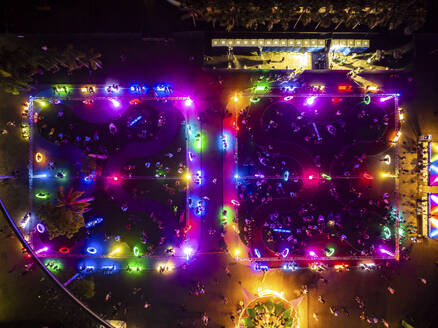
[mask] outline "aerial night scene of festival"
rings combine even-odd
[[[438,27],[438,4],[432,1],[393,0],[368,2],[305,1],[157,0],[110,1],[81,0],[71,3],[48,0],[32,0],[1,3],[0,54],[0,327],[170,328],[347,328],[374,327],[433,328],[438,320],[435,292],[438,288]]]

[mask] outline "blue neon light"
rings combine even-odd
[[[85,250],[90,254],[95,254],[97,253],[97,249],[94,247],[89,247]]]
[[[154,89],[157,95],[157,96],[162,97],[170,95],[172,93],[172,89],[169,84],[163,83],[156,85]]]
[[[135,119],[131,121],[129,125],[130,127],[137,123],[142,117],[142,115],[139,115],[139,116],[135,118]]]
[[[103,220],[103,218],[99,217],[97,218],[96,218],[86,224],[85,227],[88,228],[94,227],[96,225],[102,222]]]
[[[298,270],[299,267],[294,263],[285,263],[284,265],[283,263],[282,269],[286,271],[294,271]]]
[[[274,232],[287,233],[291,233],[291,230],[288,229],[274,228],[273,229]]]
[[[255,263],[254,268],[255,271],[268,271],[269,269],[268,265],[263,264]]]
[[[289,171],[285,171],[283,175],[284,182],[285,180],[287,182],[289,178]]]
[[[438,167],[433,164],[430,166],[430,170],[433,171],[438,174]]]
[[[254,249],[254,251],[255,255],[259,258],[261,258],[261,255],[259,250],[258,249]]]

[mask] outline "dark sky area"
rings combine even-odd
[[[147,35],[164,35],[170,32],[193,30],[214,30],[209,24],[197,22],[195,28],[191,18],[181,19],[182,13],[175,7],[170,4],[165,0],[131,0],[127,1],[113,0],[100,1],[94,0],[59,1],[53,0],[31,0],[27,1],[19,0],[13,1],[7,0],[0,2],[0,10],[1,18],[0,33],[32,33],[55,34],[84,33],[134,33]],[[438,33],[438,23],[436,19],[438,11],[438,1],[428,0],[429,15],[426,25],[418,32],[429,33]],[[315,30],[311,23],[308,27],[297,26],[296,31],[310,31],[314,32],[325,31],[321,29]],[[354,32],[365,32],[367,28],[359,26]]]

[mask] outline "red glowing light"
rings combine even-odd
[[[350,85],[342,84],[337,86],[337,90],[340,92],[348,92],[352,91],[352,86]]]
[[[332,98],[332,102],[335,104],[337,104],[341,102],[343,100],[341,98],[335,97],[336,98]]]
[[[363,176],[365,179],[372,180],[374,179],[373,176],[366,172],[362,174],[364,175]]]
[[[70,248],[66,247],[61,247],[58,251],[63,254],[66,254],[70,252]]]

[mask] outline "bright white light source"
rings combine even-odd
[[[317,96],[312,96],[307,98],[306,99],[306,105],[310,106],[314,104],[316,97]]]
[[[193,100],[192,100],[189,98],[187,98],[184,103],[185,105],[185,106],[189,107],[193,105]]]
[[[114,107],[116,108],[120,107],[120,102],[116,99],[109,99]]]

